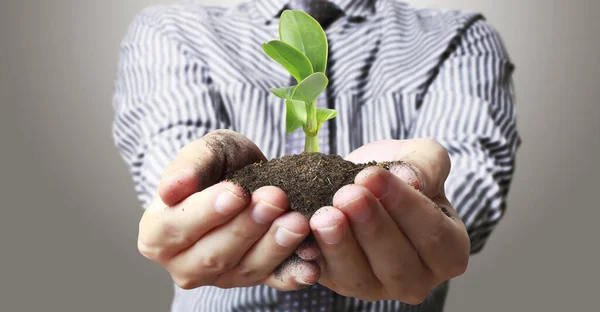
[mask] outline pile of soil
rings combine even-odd
[[[268,161],[252,164],[227,175],[225,179],[238,184],[250,193],[263,186],[276,186],[283,190],[288,196],[290,203],[290,209],[299,212],[309,219],[319,207],[331,206],[334,194],[342,187],[353,183],[356,175],[364,168],[372,166],[378,166],[388,170],[391,163],[387,162],[380,163],[374,162],[363,164],[356,164],[346,160],[338,155],[327,155],[320,153],[311,153],[305,152],[298,155],[285,156]]]

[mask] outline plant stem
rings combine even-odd
[[[310,136],[306,135],[305,140],[304,152],[319,152],[318,136]]]
[[[304,152],[319,152],[318,135],[318,127],[316,114],[317,108],[316,101],[313,102],[306,105],[307,117],[307,121],[305,129],[304,127],[305,137],[306,135],[305,141]]]

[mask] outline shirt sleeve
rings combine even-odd
[[[515,154],[520,142],[516,127],[512,78],[513,66],[496,31],[483,20],[479,20],[466,29],[450,49],[438,72],[424,96],[411,130],[411,136],[433,138],[446,148],[451,158],[452,169],[445,185],[447,196],[464,222],[471,240],[471,253],[477,253],[482,249],[488,237],[504,214],[506,207],[506,199],[515,166]]]
[[[155,195],[158,183],[163,169],[186,143],[202,136],[208,132],[211,125],[209,120],[217,120],[210,89],[206,64],[194,53],[178,40],[177,29],[166,24],[169,17],[157,10],[147,9],[138,15],[131,25],[121,44],[119,65],[113,101],[115,115],[113,123],[113,135],[115,143],[128,166],[132,176],[138,199],[144,208]]]

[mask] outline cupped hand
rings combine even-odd
[[[165,168],[158,190],[158,195],[145,211],[139,226],[138,249],[144,256],[161,265],[168,271],[176,284],[185,289],[209,285],[225,288],[251,286],[262,284],[281,290],[291,290],[315,283],[319,277],[320,269],[315,262],[301,262],[279,273],[275,273],[280,264],[291,255],[310,232],[308,221],[300,214],[288,211],[288,199],[282,190],[271,186],[261,188],[248,195],[238,186],[229,182],[220,182],[227,172],[233,171],[252,163],[266,159],[257,146],[243,136],[232,131],[219,130],[187,145],[182,149],[175,160]]]
[[[389,171],[376,167],[367,168],[357,175],[354,184],[343,187],[334,195],[333,206],[320,209],[309,222],[322,254],[319,262],[322,272],[320,283],[341,295],[368,301],[385,300],[398,300],[410,304],[422,303],[433,288],[443,282],[464,273],[468,264],[470,243],[465,227],[455,210],[444,194],[444,183],[450,171],[450,160],[444,148],[434,141],[426,139],[400,141],[392,140],[379,141],[363,146],[349,155],[347,159],[357,163],[365,163],[371,161],[405,161],[402,165],[392,166]]]

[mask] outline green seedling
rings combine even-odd
[[[304,12],[296,10],[286,10],[280,15],[279,30],[280,40],[274,40],[263,44],[263,50],[271,58],[284,67],[297,82],[296,86],[269,89],[273,94],[285,100],[286,106],[286,132],[290,133],[302,127],[305,134],[305,141],[304,152],[319,152],[318,133],[324,122],[335,117],[337,112],[331,109],[317,107],[317,98],[326,88],[328,84],[328,79],[325,74],[328,54],[328,43],[325,33],[319,23],[312,17]]]

